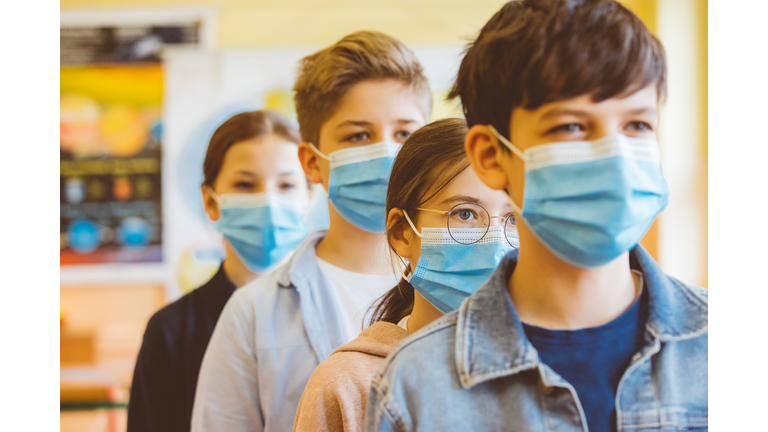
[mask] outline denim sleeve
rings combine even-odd
[[[198,380],[192,417],[192,432],[231,432],[250,431],[261,432],[265,426],[261,409],[258,379],[258,365],[255,347],[255,312],[245,292],[237,290],[224,307],[204,356]]]
[[[364,428],[365,432],[405,432],[398,426],[396,421],[386,407],[385,402],[386,397],[381,390],[379,383],[381,378],[377,372],[372,383],[366,405]]]

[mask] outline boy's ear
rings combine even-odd
[[[410,237],[406,234],[406,226],[409,232],[410,228],[405,220],[403,212],[401,209],[393,208],[388,215],[387,224],[387,235],[389,243],[398,255],[403,258],[411,259],[411,250]]]
[[[465,150],[473,170],[485,185],[495,190],[503,190],[507,188],[508,184],[507,176],[503,166],[505,156],[502,149],[502,145],[486,125],[474,125],[469,131],[465,140]]]
[[[203,200],[204,208],[209,217],[213,221],[217,221],[221,216],[220,210],[218,204],[209,191],[209,187],[203,184],[202,189],[202,196]]]
[[[318,156],[308,143],[301,142],[298,147],[298,156],[302,166],[302,168],[308,180],[314,184],[318,184],[322,182],[322,178],[318,164]]]

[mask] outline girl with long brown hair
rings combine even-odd
[[[433,122],[414,132],[405,142],[394,163],[387,192],[386,209],[388,215],[386,235],[396,270],[403,273],[403,278],[372,307],[371,325],[350,343],[339,348],[314,371],[304,392],[297,412],[294,431],[362,431],[365,405],[372,375],[385,356],[404,338],[455,308],[484,282],[505,254],[518,244],[512,209],[502,192],[493,190],[484,185],[470,168],[463,146],[468,127],[463,119],[451,118]]]
[[[196,385],[204,353],[225,304],[236,289],[254,280],[286,259],[307,234],[306,217],[310,196],[309,186],[297,155],[297,147],[301,140],[297,131],[285,118],[274,112],[263,110],[234,115],[217,128],[210,141],[202,168],[204,179],[201,190],[205,210],[223,236],[226,256],[216,274],[206,283],[155,313],[148,323],[134,373],[130,399],[127,428],[129,432],[189,431]]]

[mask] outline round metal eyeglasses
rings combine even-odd
[[[499,219],[503,228],[504,237],[508,244],[513,247],[518,247],[519,243],[517,229],[514,216],[512,212],[499,216],[490,216],[488,212],[482,205],[474,203],[461,203],[456,205],[448,211],[420,208],[416,208],[416,210],[440,214],[447,216],[447,225],[448,231],[452,239],[458,243],[468,245],[476,243],[482,240],[487,234],[494,219]]]

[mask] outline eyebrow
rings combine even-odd
[[[555,108],[545,113],[541,116],[540,120],[545,120],[554,117],[564,115],[570,115],[584,118],[590,115],[585,111],[573,109],[563,108]]]
[[[239,170],[235,173],[238,174],[250,177],[258,177],[257,175],[250,171],[244,170]]]
[[[626,112],[628,114],[634,115],[643,114],[651,114],[655,115],[659,113],[658,112],[657,108],[653,107],[646,107],[644,108],[639,108],[631,110]]]
[[[577,117],[585,118],[591,115],[586,111],[574,109],[564,108],[555,108],[543,114],[540,118],[540,120],[545,120],[554,117],[564,115],[571,115]],[[646,107],[642,108],[638,108],[631,110],[625,112],[625,114],[633,115],[646,114],[658,114],[658,110],[654,107]]]
[[[457,195],[445,199],[437,204],[439,205],[443,204],[456,203],[469,203],[482,205],[482,201],[474,197],[465,195]]]
[[[336,129],[349,126],[354,126],[363,127],[370,126],[374,123],[368,121],[362,120],[347,120],[338,125]],[[418,121],[414,119],[397,119],[395,122],[399,124],[417,123]]]

